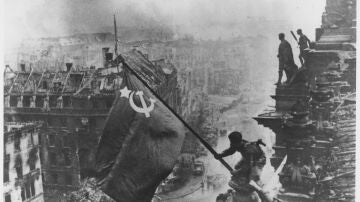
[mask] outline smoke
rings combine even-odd
[[[117,14],[119,28],[126,26],[155,26],[162,25],[167,26],[179,34],[190,34],[198,38],[208,39],[225,38],[241,35],[255,35],[260,33],[273,35],[278,32],[284,32],[301,27],[312,39],[314,35],[314,27],[320,26],[321,13],[324,9],[325,0],[314,1],[310,0],[294,0],[290,2],[286,0],[227,0],[226,2],[218,0],[179,0],[175,1],[163,0],[77,0],[54,0],[50,1],[42,0],[5,0],[5,44],[6,48],[16,47],[24,38],[32,38],[70,35],[75,33],[113,31],[108,28],[112,26],[112,14]]]

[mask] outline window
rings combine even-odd
[[[16,171],[17,175],[18,178],[22,178],[23,176],[22,167],[18,166],[20,167],[16,167]]]
[[[30,136],[28,144],[28,146],[33,146],[34,144],[34,142],[33,131],[30,131]]]
[[[23,177],[22,164],[22,159],[20,155],[17,155],[16,159],[15,160],[15,167],[17,175],[18,178],[22,178]]]
[[[28,182],[27,184],[25,184],[26,198],[30,198],[31,196],[31,190]]]
[[[4,164],[4,171],[3,175],[4,173],[3,180],[4,182],[8,182],[9,180],[9,167],[10,155],[8,154],[5,155]]]
[[[20,151],[20,147],[21,133],[20,131],[17,131],[14,136],[14,146],[16,151]]]
[[[49,146],[55,146],[55,144],[56,140],[55,135],[50,135],[49,133],[48,138],[49,142]]]
[[[17,97],[15,96],[10,96],[10,107],[16,107],[17,105]]]
[[[33,197],[36,193],[35,190],[34,180],[33,179],[30,183],[30,189]]]
[[[28,156],[28,160],[27,162],[30,168],[30,172],[31,171],[35,170],[37,159],[38,161],[38,148],[36,147],[32,147],[34,148],[31,148]]]
[[[44,89],[48,89],[48,85],[47,81],[42,81],[42,88]]]
[[[22,201],[25,201],[26,200],[25,189],[24,187],[21,187],[21,195]]]
[[[6,193],[5,196],[5,202],[11,202],[11,197],[10,193]]]
[[[71,100],[69,96],[63,96],[63,107],[71,107]]]
[[[25,184],[22,188],[21,186],[21,195],[22,201],[24,201],[35,196],[36,193],[35,192],[34,180],[33,179],[28,182],[26,183]]]
[[[52,165],[56,165],[57,163],[57,157],[56,159],[57,156],[55,152],[51,152],[49,153],[50,163]]]

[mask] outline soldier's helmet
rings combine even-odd
[[[237,142],[241,142],[242,140],[242,134],[240,132],[236,131],[232,132],[228,135],[228,137],[230,141],[230,142],[234,143]]]
[[[278,35],[280,40],[284,39],[285,38],[285,34],[283,33],[279,33],[279,35]]]

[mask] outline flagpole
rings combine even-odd
[[[118,50],[117,52],[118,45],[117,30],[116,17],[114,13],[114,28],[115,40],[115,44],[114,51],[116,56],[118,56]]]
[[[125,63],[124,62],[124,57],[123,59],[121,55],[120,56],[124,67],[128,70],[148,88],[151,92],[161,103],[165,105],[167,109],[171,111],[173,115],[177,117],[185,126],[186,128],[192,132],[195,136],[214,156],[218,155],[218,154],[211,146],[211,145],[206,142],[197,132],[193,130],[191,126],[167,104],[161,97],[157,95],[157,94],[141,77],[132,69]],[[221,157],[220,159],[216,159],[219,160],[230,172],[233,171],[233,170],[229,164],[224,160]]]

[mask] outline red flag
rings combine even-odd
[[[123,83],[120,91],[115,100],[107,120],[98,148],[96,158],[96,168],[98,172],[98,183],[104,192],[117,201],[131,202],[132,201],[150,201],[152,198],[157,187],[170,173],[180,152],[185,135],[184,128],[181,122],[133,75],[124,71]]]

